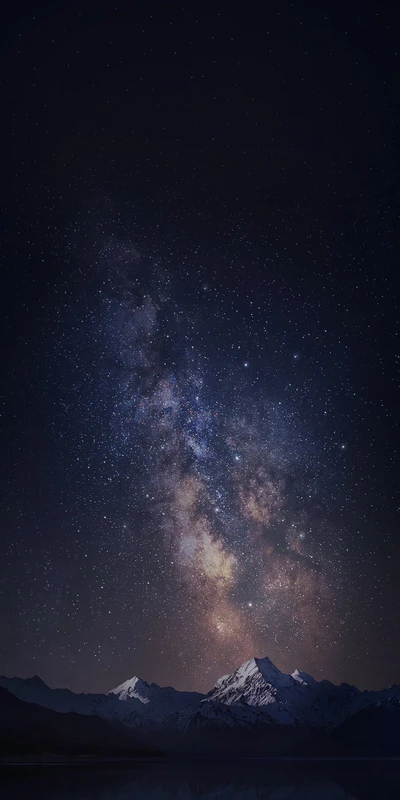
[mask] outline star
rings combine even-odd
[[[10,83],[4,118],[19,158],[17,175],[7,159],[13,193],[7,214],[12,224],[4,292],[2,424],[6,443],[0,479],[1,504],[0,580],[9,604],[1,669],[17,674],[33,665],[52,683],[87,690],[108,689],[139,669],[144,679],[208,692],[211,682],[253,654],[267,654],[285,671],[306,667],[325,678],[364,682],[364,689],[399,680],[395,642],[400,545],[394,533],[397,431],[393,286],[396,206],[392,182],[398,156],[390,127],[397,108],[392,72],[395,25],[378,25],[367,7],[360,26],[346,24],[348,49],[358,57],[342,63],[338,20],[325,19],[323,51],[311,14],[263,8],[269,44],[258,47],[256,71],[252,59],[253,40],[231,15],[223,20],[227,43],[235,36],[227,77],[219,13],[184,12],[178,26],[145,11],[118,12],[104,53],[103,21],[91,16],[86,50],[75,46],[74,18],[57,14],[11,26]],[[336,85],[331,101],[307,65],[316,60]],[[51,46],[43,71],[41,42],[55,40],[66,22],[62,59]],[[361,135],[368,180],[352,159]],[[265,86],[275,82],[276,57],[286,66],[266,105]],[[66,95],[56,87],[70,87],[67,116],[85,123],[65,127]],[[331,651],[343,617],[346,621],[342,650]],[[91,654],[100,644],[104,662],[93,672]],[[19,85],[21,61],[30,65],[26,89]],[[379,69],[371,82],[370,38]],[[300,132],[291,115],[307,108]],[[163,59],[170,92],[156,62]],[[191,49],[202,72],[193,74]],[[30,512],[38,487],[43,500]],[[84,65],[96,62],[96,81]],[[52,97],[52,114],[41,98]]]

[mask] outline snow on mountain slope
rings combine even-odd
[[[187,708],[169,717],[164,725],[164,729],[184,733],[198,731],[208,727],[219,728],[247,728],[251,729],[267,724],[272,725],[276,724],[274,719],[269,715],[265,709],[240,703],[228,705],[220,702],[202,701],[195,709]]]
[[[194,709],[205,696],[194,692],[180,692],[170,687],[161,687],[154,683],[150,684],[135,677],[105,695],[101,694],[76,694],[67,689],[50,689],[37,675],[30,679],[8,678],[2,676],[0,680],[0,685],[22,700],[40,705],[62,713],[74,712],[86,715],[98,715],[104,718],[116,719],[135,729],[146,727],[152,728],[161,726],[170,715],[181,711],[186,708]]]
[[[135,698],[139,700],[143,703],[147,703],[154,699],[156,683],[149,685],[147,682],[137,677],[134,677],[126,681],[108,692],[108,695],[116,695],[121,700],[128,700]]]
[[[140,701],[145,706],[143,713],[147,721],[154,725],[162,725],[170,715],[186,709],[192,710],[198,707],[199,703],[204,699],[204,695],[196,692],[188,692],[175,690],[173,687],[161,687],[155,683],[148,684],[145,680],[134,677],[109,692],[107,696],[117,698],[129,705],[132,700]]]
[[[31,703],[35,703],[44,707],[63,713],[73,712],[85,715],[97,715],[107,718],[113,718],[124,722],[128,725],[134,725],[136,718],[143,708],[143,704],[138,700],[131,704],[120,703],[116,698],[101,694],[77,694],[67,689],[52,689],[36,676],[30,679],[10,678],[2,676],[0,680],[0,685],[22,700]]]
[[[313,688],[317,687],[318,682],[310,675],[304,672],[301,672],[297,669],[292,673],[292,677],[299,683],[308,685]]]
[[[216,727],[256,727],[268,724],[333,728],[360,710],[379,703],[387,704],[400,698],[400,685],[379,691],[363,691],[344,683],[337,686],[326,680],[318,681],[306,673],[295,670],[292,675],[281,672],[268,658],[253,658],[217,681],[213,689],[205,696],[199,693],[178,691],[171,687],[162,687],[135,677],[118,686],[107,694],[76,694],[67,689],[51,689],[38,676],[28,679],[0,677],[0,685],[21,699],[64,713],[73,712],[118,720],[137,730],[174,730],[182,732],[212,725]]]
[[[281,724],[292,724],[307,721],[301,709],[303,695],[312,692],[308,684],[298,682],[290,675],[283,673],[267,658],[261,659],[253,658],[243,664],[231,674],[219,680],[204,702],[221,703],[229,705],[244,704],[256,707],[263,707],[269,717]]]
[[[306,673],[297,670],[291,675],[283,673],[267,658],[262,659],[254,658],[243,664],[231,674],[219,680],[204,702],[217,702],[230,705],[243,704],[263,708],[273,720],[281,724],[303,724],[314,727],[334,727],[359,710],[379,701],[386,701],[392,698],[400,697],[400,687],[396,686],[379,692],[362,692],[355,687],[344,683],[337,686],[325,680],[319,682]]]

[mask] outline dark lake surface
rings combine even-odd
[[[204,761],[193,764],[147,764],[104,766],[13,766],[2,767],[0,777],[0,796],[2,800],[83,800],[187,800],[197,798],[228,800],[248,800],[256,798],[269,798],[273,800],[383,800],[400,799],[400,762],[386,761],[318,764],[307,762],[296,763],[290,762],[247,761],[215,765]]]

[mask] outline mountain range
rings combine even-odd
[[[253,658],[219,679],[207,694],[182,691],[160,686],[135,677],[104,694],[77,694],[67,689],[52,689],[37,676],[28,679],[0,677],[0,724],[4,732],[4,707],[8,708],[8,726],[12,717],[11,706],[16,697],[20,702],[15,716],[22,721],[26,708],[26,717],[32,720],[32,711],[27,705],[34,705],[42,726],[44,710],[54,713],[52,719],[45,720],[47,728],[62,730],[64,738],[71,742],[71,730],[77,728],[77,720],[90,717],[91,723],[85,722],[86,737],[81,738],[81,746],[86,747],[97,738],[92,735],[96,729],[103,749],[112,746],[146,752],[157,751],[235,752],[260,754],[373,755],[400,755],[400,686],[396,685],[380,691],[362,691],[346,683],[336,685],[326,680],[318,681],[306,673],[296,670],[291,674],[282,673],[268,658]]]
[[[121,724],[111,722],[94,715],[84,715],[72,712],[61,713],[34,703],[22,701],[10,692],[0,686],[0,753],[9,755],[21,753],[39,754],[46,753],[61,755],[75,755],[83,752],[87,755],[119,756],[130,756],[134,755],[144,757],[154,754],[154,750]]]

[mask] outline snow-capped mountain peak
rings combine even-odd
[[[116,695],[121,700],[128,700],[132,698],[138,699],[143,703],[147,703],[154,697],[154,693],[161,688],[156,684],[149,684],[141,678],[134,676],[134,677],[126,681],[110,691],[107,695]]]
[[[28,679],[0,677],[0,685],[22,700],[40,705],[63,713],[70,712],[118,720],[132,728],[146,732],[158,730],[166,732],[191,730],[203,727],[243,727],[251,728],[274,724],[328,729],[333,728],[359,711],[375,704],[400,703],[400,685],[379,691],[360,691],[356,687],[343,683],[338,686],[327,680],[316,681],[311,675],[296,669],[291,675],[280,671],[269,658],[252,658],[238,667],[230,674],[222,676],[207,695],[194,692],[179,691],[170,686],[163,687],[134,676],[106,694],[77,694],[67,689],[51,689],[37,676]]]
[[[271,679],[275,679],[282,675],[280,671],[267,656],[262,658],[256,658],[252,659],[263,676],[267,680]]]
[[[278,722],[285,724],[293,724],[299,717],[291,706],[291,696],[294,690],[301,688],[293,677],[280,671],[268,657],[263,658],[253,658],[241,665],[231,674],[219,680],[203,702],[218,702],[226,705],[245,704],[249,706],[268,707],[268,715]]]
[[[292,673],[292,677],[299,683],[311,687],[316,687],[319,683],[313,677],[304,671],[300,671],[297,669]]]
[[[344,684],[337,686],[326,680],[317,681],[310,675],[297,669],[291,674],[282,673],[269,658],[253,658],[238,667],[231,675],[225,676],[218,681],[201,705],[205,703],[216,703],[231,707],[241,705],[256,707],[272,720],[281,724],[295,725],[300,724],[315,727],[333,727],[361,708],[376,701],[378,693],[362,693],[354,687]],[[397,696],[396,692],[400,695],[400,690],[397,686],[395,691],[390,691],[390,696]]]
[[[292,676],[298,683],[303,684],[307,684],[307,682],[302,676],[302,675],[298,669],[296,669],[292,674]]]

